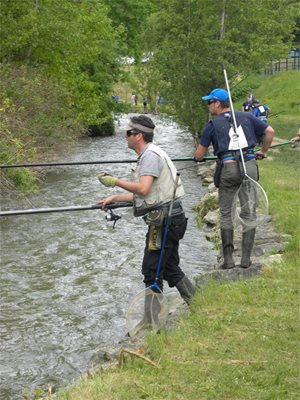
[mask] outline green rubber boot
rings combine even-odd
[[[224,260],[223,264],[221,265],[221,269],[230,269],[235,267],[235,264],[233,258],[234,245],[233,244],[233,230],[227,229],[221,229],[221,235],[222,245]]]
[[[250,259],[254,244],[255,236],[255,229],[252,229],[245,232],[243,232],[242,241],[242,247],[241,268],[246,268],[250,267],[251,263]]]
[[[184,276],[176,285],[176,287],[184,301],[189,305],[192,297],[195,294],[196,290],[195,286],[192,283],[187,276]]]

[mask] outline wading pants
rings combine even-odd
[[[243,166],[241,162],[234,162],[230,163],[224,163],[221,176],[219,190],[220,221],[220,229],[233,230],[233,225],[231,213],[234,197],[241,184],[244,175]],[[247,173],[250,177],[256,181],[258,180],[258,170],[256,160],[250,160],[245,162],[246,169]],[[241,193],[240,201],[242,204],[243,198],[243,193]],[[245,193],[245,197],[247,197],[247,193]]]

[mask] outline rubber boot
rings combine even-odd
[[[187,276],[184,276],[176,285],[176,287],[184,301],[189,305],[192,297],[195,294],[196,290],[195,286],[192,283]]]
[[[227,229],[221,229],[221,235],[222,245],[224,260],[223,264],[221,266],[222,269],[230,269],[235,267],[235,264],[233,258],[234,245],[233,244],[233,230]]]
[[[241,268],[246,268],[250,267],[251,263],[250,257],[251,257],[252,250],[254,245],[255,235],[255,229],[252,229],[245,232],[243,232],[242,241],[242,247]]]

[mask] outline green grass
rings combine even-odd
[[[268,194],[275,230],[292,235],[289,243],[284,252],[282,262],[264,266],[260,277],[234,282],[218,283],[212,282],[194,297],[191,307],[191,312],[182,317],[176,330],[155,335],[150,335],[145,346],[145,354],[162,367],[158,369],[139,359],[130,359],[120,368],[110,369],[92,378],[83,378],[74,386],[57,394],[58,400],[136,400],[140,399],[163,400],[295,400],[299,398],[299,258],[299,232],[300,220],[299,197],[299,163],[300,147],[292,149],[288,146],[283,146],[275,150],[270,150],[268,159],[260,162],[261,183]],[[291,111],[291,121],[295,117]]]
[[[278,73],[271,76],[266,76],[262,75],[249,77],[239,85],[241,85],[246,87],[253,86],[254,97],[259,99],[261,103],[265,103],[271,108],[269,122],[276,131],[276,136],[283,139],[289,139],[296,135],[300,121],[300,71],[288,71],[286,72]],[[246,99],[246,95],[245,98],[241,98],[235,103],[239,110],[242,104]],[[271,114],[279,113],[277,117]]]

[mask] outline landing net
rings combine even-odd
[[[126,316],[126,324],[129,336],[134,337],[140,330],[149,330],[153,332],[157,332],[165,326],[169,312],[169,307],[167,299],[162,292],[157,293],[148,287],[137,294],[133,299],[128,308]]]
[[[265,223],[269,214],[269,204],[267,196],[264,190],[260,184],[247,175],[246,174],[233,200],[231,212],[233,222],[235,227],[239,226],[241,225],[244,232],[255,228],[260,225]]]

